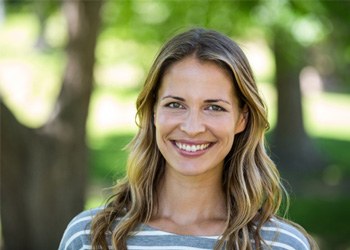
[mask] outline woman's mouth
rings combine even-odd
[[[181,150],[192,153],[205,150],[206,149],[211,145],[211,143],[195,144],[182,143],[180,142],[175,141],[174,144],[177,145],[175,146]]]

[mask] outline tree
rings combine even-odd
[[[299,76],[302,69],[305,65],[304,54],[304,49],[298,43],[294,41],[290,34],[283,29],[275,28],[273,48],[275,59],[276,69],[275,82],[277,93],[277,122],[276,127],[273,133],[272,146],[273,156],[282,172],[287,175],[289,180],[295,184],[295,181],[300,181],[309,174],[316,170],[323,169],[325,163],[315,147],[310,137],[306,133],[303,120],[302,101],[302,96],[300,87]],[[295,189],[298,186],[294,185]]]
[[[63,11],[67,20],[68,26],[67,63],[63,78],[62,88],[50,118],[42,127],[35,129],[29,128],[19,123],[5,104],[1,101],[1,167],[1,215],[5,249],[56,249],[66,224],[75,214],[83,209],[87,167],[87,151],[85,143],[85,125],[88,113],[89,100],[93,87],[93,69],[95,60],[94,54],[100,20],[99,13],[102,1],[63,1]]]
[[[301,70],[306,66],[313,63],[307,56],[307,52],[310,47],[318,42],[323,38],[322,34],[315,34],[314,36],[303,34],[296,28],[302,24],[310,26],[317,24],[320,31],[323,27],[323,18],[320,14],[323,6],[318,2],[312,1],[306,2],[289,0],[291,1],[268,1],[262,2],[254,9],[256,24],[264,26],[275,61],[275,83],[277,94],[277,124],[272,134],[271,143],[272,158],[276,161],[278,167],[288,180],[297,188],[296,182],[325,167],[325,161],[314,145],[312,140],[305,130],[304,124],[302,102],[302,96],[299,77]]]
[[[287,173],[289,178],[292,182],[301,181],[310,174],[321,171],[327,165],[327,160],[318,151],[312,140],[305,131],[303,120],[302,101],[299,79],[299,75],[303,67],[311,64],[318,69],[320,74],[324,76],[325,67],[329,73],[330,65],[324,65],[324,62],[318,62],[320,55],[309,53],[316,47],[324,49],[318,53],[330,59],[328,62],[338,63],[337,72],[331,72],[332,76],[337,75],[337,79],[346,82],[347,70],[349,63],[345,59],[344,53],[349,43],[349,30],[346,24],[349,22],[349,16],[346,11],[350,3],[341,1],[311,1],[305,2],[291,0],[279,8],[279,12],[284,16],[275,18],[278,22],[271,25],[272,36],[272,46],[275,57],[276,71],[276,77],[275,82],[278,95],[278,121],[272,138],[273,150],[277,162],[283,173]],[[296,33],[299,23],[303,29]],[[327,53],[330,47],[333,53]]]

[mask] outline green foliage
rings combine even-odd
[[[215,29],[230,34],[247,33],[247,24],[250,20],[249,11],[259,2],[255,1],[225,1],[199,0],[185,1],[181,0],[165,1],[157,0],[155,1],[107,1],[105,6],[103,15],[105,24],[105,28],[112,30],[115,34],[124,39],[132,38],[144,42],[156,42],[163,41],[179,30],[193,26],[200,26]]]
[[[199,26],[218,30],[234,37],[244,37],[250,39],[261,37],[270,41],[270,46],[273,46],[273,38],[284,39],[286,51],[295,59],[301,60],[305,64],[315,65],[320,72],[327,77],[331,75],[340,77],[342,83],[348,83],[350,77],[346,70],[350,63],[349,31],[348,26],[349,16],[346,12],[349,2],[345,1],[300,1],[296,0],[244,1],[206,0],[138,1],[129,0],[125,1],[109,1],[105,3],[103,14],[104,22],[104,31],[121,39],[127,40],[131,39],[144,44],[157,44],[161,43],[177,32],[189,27]],[[320,47],[327,53],[323,56],[315,55],[312,51]],[[312,49],[311,53],[305,53],[305,49]]]

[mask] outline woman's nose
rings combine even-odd
[[[194,136],[205,131],[205,126],[202,118],[199,112],[190,111],[192,112],[188,112],[187,116],[185,117],[180,126],[180,129],[184,132],[188,134],[190,136]]]

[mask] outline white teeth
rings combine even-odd
[[[182,150],[189,152],[195,152],[197,151],[206,149],[209,145],[209,143],[205,144],[198,145],[194,145],[184,144],[179,142],[175,142],[176,146]]]

